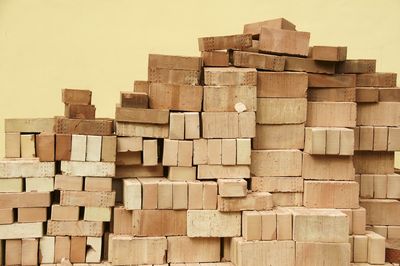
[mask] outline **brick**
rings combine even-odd
[[[142,92],[147,94],[148,96],[149,92],[149,87],[150,81],[135,80],[133,86],[133,91],[136,92]]]
[[[277,265],[286,266],[295,265],[295,241],[245,241],[241,238],[233,238],[233,246],[234,250],[233,254],[235,255],[232,259],[235,265],[240,266],[251,265],[258,266],[270,264],[271,265]],[[256,254],[264,254],[261,256]]]
[[[103,222],[93,221],[85,221],[81,220],[79,221],[47,221],[47,235],[51,235],[56,236],[60,235],[65,236],[63,235],[76,236],[103,236]]]
[[[59,263],[60,263],[63,258],[66,259],[70,259],[70,243],[71,245],[70,237],[64,236],[58,236],[55,238],[54,257],[54,262]]]
[[[355,87],[356,83],[356,75],[352,74],[341,74],[331,75],[313,74],[309,74],[308,77],[308,86],[310,87],[325,88],[351,88]]]
[[[169,110],[155,109],[133,108],[116,107],[115,116],[116,121],[127,122],[137,123],[154,124],[167,124],[169,120]]]
[[[19,133],[5,133],[5,157],[8,158],[20,158],[21,156],[21,134]]]
[[[0,160],[0,176],[4,178],[29,177],[46,177],[55,175],[55,166],[54,162],[40,162],[35,159],[31,160],[31,159],[26,160],[23,159],[19,160]]]
[[[10,224],[14,222],[14,213],[12,208],[1,208],[0,211],[0,225],[6,224]]]
[[[293,220],[292,213],[287,209],[283,208],[279,208],[276,210],[277,228],[277,240],[289,240],[293,239]]]
[[[258,176],[301,176],[302,162],[302,152],[298,150],[259,150],[257,151],[253,150],[251,160],[252,161],[251,168],[251,174]]]
[[[79,207],[77,206],[62,206],[54,204],[51,207],[51,220],[56,221],[78,221],[79,219]]]
[[[367,232],[368,242],[368,263],[375,264],[384,264],[385,262],[385,238],[375,233],[371,232]]]
[[[0,205],[3,208],[14,208],[35,207],[46,207],[50,206],[51,201],[50,196],[50,192],[19,192],[17,193],[0,193]]]
[[[239,50],[244,48],[251,47],[251,44],[252,38],[251,34],[239,34],[237,35],[207,37],[199,38],[198,41],[199,46],[199,50],[203,52],[204,51],[224,50],[227,49],[239,49]]]
[[[351,157],[333,156],[315,156],[304,154],[303,156],[302,175],[304,179],[325,180],[354,180],[355,170],[353,166],[353,161]]]
[[[165,109],[177,111],[192,111],[197,112],[201,111],[201,105],[202,101],[203,89],[201,86],[184,85],[172,84],[155,83],[151,83],[150,86],[149,104],[150,108],[155,109]]]
[[[92,105],[72,104],[66,104],[65,106],[64,115],[66,118],[77,119],[95,119],[96,106]]]
[[[188,210],[187,215],[188,232],[187,233],[189,237],[233,237],[241,235],[241,212],[225,213],[220,212],[217,210]]]
[[[203,52],[202,53],[202,57],[204,66],[224,67],[228,67],[229,65],[229,52],[227,51],[205,51]]]
[[[90,105],[91,103],[92,92],[90,90],[72,89],[63,89],[62,92],[62,102],[65,104],[75,104]]]
[[[55,123],[54,118],[32,118],[28,119],[5,119],[4,128],[5,126],[5,133],[37,133],[46,132],[50,133],[54,132],[54,127]]]
[[[287,20],[283,18],[277,18],[279,19],[275,19],[258,22],[246,24],[244,27],[243,33],[248,34],[252,34],[254,38],[255,37],[260,34],[262,26],[263,27],[265,27],[277,29],[296,30],[296,26],[294,24]]]
[[[21,178],[8,178],[6,179],[0,179],[0,193],[15,192],[23,192],[23,179]]]
[[[226,165],[199,165],[197,168],[197,179],[208,179],[231,178],[249,178],[250,176],[250,170],[249,166],[245,165],[230,166]]]
[[[374,198],[386,198],[387,196],[388,183],[388,179],[386,175],[374,175]]]
[[[189,167],[193,166],[192,165],[193,151],[193,141],[178,141],[178,166]]]
[[[37,222],[33,223],[18,223],[6,224],[0,225],[0,238],[3,239],[12,239],[33,238],[39,238],[43,236],[43,223],[41,222]]]
[[[199,70],[177,69],[166,68],[156,67],[148,67],[148,79],[151,83],[149,85],[149,97],[151,94],[151,88],[152,84],[175,84],[194,85],[198,85],[200,82],[201,73]]]
[[[6,240],[5,243],[5,265],[20,265],[22,261],[22,241],[20,238],[19,240],[15,239],[16,240]]]
[[[108,135],[112,135],[114,130],[114,121],[110,119],[98,119],[94,120],[80,119],[72,119],[61,117],[56,117],[55,122],[54,129],[55,133],[60,134],[68,134],[91,135],[102,135],[100,136]]]
[[[394,102],[392,101],[399,102],[400,100],[400,91],[399,87],[394,87],[392,88],[378,88],[379,94],[379,101],[382,102]]]
[[[316,243],[296,242],[296,265],[302,266],[311,265],[348,265],[350,261],[350,243]]]
[[[377,88],[371,87],[359,87],[357,88],[356,89],[356,101],[359,103],[370,103],[379,102],[379,91]]]
[[[208,86],[232,86],[236,85],[243,86],[253,86],[257,85],[257,72],[255,68],[236,68],[232,67],[226,68],[216,68],[204,67],[204,84]]]
[[[352,212],[353,220],[352,218],[353,226],[352,224],[353,234],[357,235],[361,235],[365,234],[366,222],[366,209],[361,207],[357,209],[353,209]]]
[[[321,61],[316,61],[312,59],[308,58],[294,57],[286,57],[285,67],[285,71],[305,72],[309,73],[326,74],[334,74],[335,72],[335,63],[333,62]]]
[[[18,208],[18,222],[21,223],[46,222],[47,218],[47,208],[43,207],[38,207],[34,208]]]
[[[111,192],[103,191],[94,191],[96,192],[88,191],[60,191],[60,205],[69,206],[74,206],[97,207],[111,207],[115,205],[115,191],[109,191]],[[127,192],[129,193],[129,189]]]
[[[175,167],[171,166],[168,170],[168,179],[172,181],[192,181],[196,180],[196,167]]]
[[[112,232],[117,235],[132,235],[133,233],[132,220],[132,215],[133,211],[126,210],[123,206],[118,206],[113,209]]]
[[[235,108],[236,104],[241,103],[245,105],[247,111],[255,112],[257,108],[256,99],[256,94],[257,90],[256,86],[245,86],[234,85],[230,86],[204,86],[204,93],[203,110],[206,112],[236,112]]]
[[[376,151],[384,151],[388,150],[388,140],[389,128],[387,127],[374,127],[374,135],[373,150]]]
[[[293,124],[271,125],[266,125],[256,124],[256,136],[253,140],[253,149],[259,150],[268,149],[304,149],[304,124]]]
[[[112,177],[116,176],[115,168],[115,164],[110,162],[79,162],[65,161],[61,161],[61,171],[63,175],[80,176],[91,176],[95,177],[99,176],[108,177]]]
[[[262,124],[298,124],[306,122],[307,108],[307,102],[305,98],[290,99],[257,98],[257,110],[256,119],[257,123]]]
[[[202,201],[203,193],[203,183],[201,182],[188,182],[188,209],[203,209],[203,199]]]
[[[348,74],[352,73],[356,74],[367,73],[374,73],[376,69],[376,60],[363,59],[360,59],[356,60],[347,60],[343,62],[339,62],[337,65],[336,70],[337,73],[348,73]]]
[[[179,263],[186,262],[184,263],[205,262],[213,262],[220,261],[220,238],[191,238],[184,236],[179,237],[168,237],[168,246],[167,259],[169,263]]]
[[[148,64],[149,68],[157,67],[160,68],[174,69],[193,70],[200,70],[200,69],[202,65],[202,61],[200,57],[191,57],[183,56],[169,55],[153,54],[149,54],[148,60]]]
[[[33,134],[23,134],[25,135],[21,135],[21,157],[24,158],[32,158],[36,157],[35,142],[35,135]]]
[[[84,162],[86,158],[87,137],[86,135],[72,135],[71,150],[71,161],[79,161]]]
[[[199,139],[200,137],[200,117],[199,113],[195,112],[185,112],[184,115],[185,120],[184,124],[185,132],[185,139]]]
[[[141,209],[141,203],[142,195],[141,186],[140,182],[136,179],[125,179],[123,180],[124,186],[124,207],[129,210],[137,209]]]
[[[349,231],[349,219],[347,215],[338,210],[302,209],[293,209],[293,240],[300,242],[313,242],[336,243],[340,243],[347,242]]]
[[[221,197],[245,197],[247,194],[247,182],[243,179],[218,179],[218,192]]]
[[[21,252],[22,250],[21,263],[23,265],[36,265],[38,262],[38,255],[37,257],[38,251],[39,241],[36,239],[23,239],[22,241]]]
[[[102,141],[102,137],[100,136],[89,136],[91,135],[87,136],[86,156],[86,161],[97,162],[99,162],[101,159]]]
[[[262,240],[276,240],[277,238],[277,219],[276,212],[274,211],[263,211],[259,212],[261,216],[261,231],[262,235],[261,236]]]
[[[73,263],[81,263],[85,262],[86,256],[86,242],[87,238],[85,237],[77,236],[73,236],[75,237],[71,237],[70,246],[70,261]]]
[[[400,128],[395,128],[389,127],[388,130],[388,141],[387,150],[390,151],[395,151],[400,150]]]
[[[166,124],[158,125],[160,124],[148,124],[136,123],[120,122],[116,122],[116,133],[118,136],[135,137],[159,138],[168,138],[168,125]]]
[[[241,138],[254,138],[256,135],[256,117],[255,112],[243,112],[238,114],[238,137]]]
[[[314,128],[308,127],[306,128],[305,129],[305,137],[304,152],[314,155],[322,155],[326,154],[327,129],[323,128]]]
[[[392,174],[394,170],[393,168],[394,164],[394,152],[376,152],[364,151],[362,152],[355,152],[354,155],[353,160],[356,173],[363,174]]]
[[[273,208],[272,195],[267,192],[254,192],[253,193],[249,193],[246,197],[242,198],[224,198],[218,195],[218,210],[222,212],[230,212],[250,210],[269,210]]]
[[[235,112],[202,112],[202,126],[203,124],[202,136],[205,138],[237,138],[239,135],[239,115]]]
[[[86,253],[86,259],[85,259],[87,263],[99,263],[101,259],[102,251],[102,238],[100,237],[87,237],[86,245],[88,249]]]
[[[252,179],[251,186],[251,190],[257,192],[303,192],[303,177],[275,177],[271,176],[265,177],[256,177],[254,176],[250,178]]]
[[[143,92],[120,92],[120,103],[122,108],[148,108],[148,94]]]
[[[162,264],[166,262],[166,258],[165,254],[167,250],[167,238],[163,237],[140,238],[129,236],[117,236],[113,235],[115,236],[110,236],[110,247],[112,250],[111,256],[109,258],[112,264],[116,265],[143,264]]]
[[[309,88],[308,91],[308,101],[317,102],[353,102],[357,101],[358,103],[358,98],[356,101],[356,89],[354,88],[322,88],[324,89],[316,88]]]
[[[40,161],[50,161],[50,162],[55,160],[55,134],[42,133],[36,136],[36,153],[39,158]]]
[[[217,207],[217,201],[218,187],[216,182],[210,181],[205,181],[207,182],[203,182],[203,195],[202,199],[203,203],[203,209],[206,210],[215,210]]]
[[[244,239],[248,241],[257,240],[261,240],[262,236],[262,217],[260,212],[254,211],[244,211],[242,217],[242,234]]]
[[[367,73],[365,74],[361,74],[357,75],[357,87],[396,87],[397,74],[395,73]]]
[[[72,139],[72,135],[68,134],[56,134],[55,139],[56,137],[55,160],[70,160],[71,158],[71,151]]]
[[[305,98],[308,85],[308,77],[306,73],[277,72],[257,72],[257,97],[268,97],[291,98]]]
[[[283,71],[285,63],[285,58],[283,57],[272,55],[253,53],[249,52],[237,51],[233,51],[233,65],[239,67],[244,67],[255,68],[263,70],[278,71]]]
[[[82,190],[83,186],[83,177],[79,176],[71,176],[57,175],[55,176],[54,189],[57,190],[75,190],[79,191]]]
[[[208,164],[208,140],[206,139],[197,139],[193,141],[193,164],[196,165],[204,164]]]
[[[176,210],[184,210],[188,209],[188,186],[187,182],[182,181],[172,182],[172,191],[173,209]]]
[[[387,195],[382,195],[384,199],[385,198],[388,197],[386,198],[399,199],[400,197],[400,175],[396,174],[391,174],[386,176],[384,175],[382,176],[387,177]]]
[[[304,206],[310,208],[358,208],[358,203],[359,187],[358,183],[349,181],[305,181],[304,188]]]
[[[133,230],[132,234],[135,236],[144,237],[167,236],[173,236],[186,235],[186,226],[187,222],[186,211],[166,210],[132,210],[132,222]]]
[[[373,198],[374,196],[374,175],[365,174],[361,174],[363,175],[360,175],[360,196],[363,198]]]
[[[331,61],[336,62],[345,61],[347,57],[347,47],[343,47],[325,46],[313,46],[311,50],[311,58],[315,60],[327,61]]]
[[[158,199],[157,208],[160,209],[172,209],[173,207],[173,195],[172,182],[171,182],[168,180],[164,180],[158,183],[158,190],[157,195],[158,193]]]
[[[347,127],[354,128],[356,125],[356,116],[357,112],[355,103],[340,102],[309,102],[307,108],[307,117],[306,126],[313,127]]]
[[[236,164],[239,165],[250,165],[251,161],[251,140],[249,139],[236,139]]]
[[[272,53],[294,55],[307,56],[309,51],[309,45],[310,33],[306,32],[276,29],[266,28],[261,28],[260,37],[260,45],[259,49],[264,52],[268,52]]]
[[[182,140],[186,137],[184,136],[185,130],[185,120],[184,113],[170,113],[170,117],[169,134],[169,138],[172,139]]]
[[[154,166],[158,164],[158,151],[157,140],[153,139],[154,140],[143,140],[143,165],[148,166]]]

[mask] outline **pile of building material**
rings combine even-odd
[[[284,18],[244,25],[243,34],[199,38],[200,57],[192,57],[150,54],[148,62],[148,81],[135,81],[133,91],[121,92],[120,102],[116,107],[114,120],[96,118],[90,90],[64,89],[61,96],[66,109],[64,116],[45,119],[9,119],[5,120],[6,158],[0,162],[0,261],[2,265],[122,265],[221,266],[398,265],[400,230],[400,177],[394,170],[394,152],[400,149],[400,89],[396,87],[396,73],[376,73],[376,60],[347,60],[347,47],[321,46],[309,47],[310,33],[296,30],[296,26]],[[385,238],[389,239],[387,253],[385,258]]]

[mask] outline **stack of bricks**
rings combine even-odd
[[[400,123],[398,112],[400,97],[400,89],[396,87],[396,73],[375,73],[375,61],[363,60],[352,66],[343,65],[341,72],[356,74],[357,96],[357,120],[354,164],[356,171],[356,178],[360,185],[360,204],[367,209],[367,224],[369,229],[389,239],[400,239],[400,220],[398,215],[391,215],[400,211],[400,175],[396,174],[393,167],[394,157],[394,152],[400,150]]]
[[[5,126],[6,147],[5,152],[6,159],[1,162],[1,227],[0,239],[5,239],[4,265],[31,265],[61,263],[64,259],[74,263],[99,263],[103,260],[102,251],[104,229],[111,219],[111,210],[115,202],[115,192],[112,192],[111,181],[115,173],[115,156],[116,138],[113,134],[112,120],[95,120],[95,108],[91,103],[92,91],[84,90],[64,89],[62,93],[62,100],[65,105],[65,116],[52,119],[7,119]]]
[[[244,25],[244,34],[199,38],[200,57],[149,54],[148,81],[135,81],[133,91],[121,92],[120,103],[116,106],[115,119],[96,119],[91,91],[66,89],[61,92],[65,108],[65,116],[46,119],[6,119],[6,159],[0,161],[0,265],[104,265],[225,266],[391,265],[396,266],[396,239],[400,239],[399,220],[400,179],[394,172],[394,152],[400,148],[400,95],[395,74],[376,73],[375,60],[347,60],[347,47],[317,46],[309,47],[310,33],[297,30],[294,24],[282,18]],[[390,244],[389,263],[385,263],[385,237],[395,239]]]

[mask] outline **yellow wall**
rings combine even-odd
[[[299,30],[311,31],[311,44],[348,46],[348,58],[379,58],[377,66],[379,71],[400,72],[400,29],[400,0],[337,0],[333,1],[307,0],[300,1],[296,0],[248,0],[244,1],[226,0],[203,0],[199,1],[181,0],[155,1],[109,0],[0,0],[0,120],[9,117],[45,117],[63,114],[63,106],[60,95],[60,89],[64,87],[88,88],[93,90],[93,102],[97,107],[97,116],[112,117],[121,90],[130,90],[134,79],[146,79],[147,53],[160,53],[184,55],[198,55],[197,37],[241,33],[243,24],[278,17],[284,17],[295,23]],[[0,150],[3,155],[3,135],[1,135]],[[1,122],[0,131],[5,130]]]

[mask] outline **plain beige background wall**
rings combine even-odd
[[[197,1],[185,0],[152,1],[116,0],[0,0],[0,132],[4,132],[3,119],[7,117],[47,117],[63,114],[63,105],[61,101],[60,89],[65,87],[76,88],[87,88],[93,90],[93,103],[97,106],[97,117],[113,117],[120,90],[132,90],[133,80],[147,79],[147,53],[160,53],[182,55],[198,55],[197,38],[201,36],[224,35],[241,33],[243,24],[280,17],[284,17],[296,24],[299,30],[311,31],[311,44],[348,46],[348,58],[376,58],[378,71],[400,72],[400,15],[400,0],[335,0],[331,1],[311,0],[281,0],[277,1],[265,0],[202,0]],[[4,143],[4,136],[0,135],[0,155],[3,155]]]

